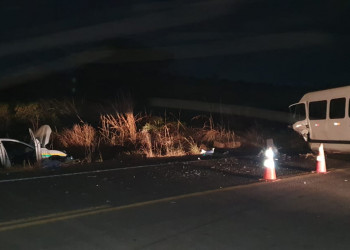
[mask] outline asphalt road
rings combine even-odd
[[[285,178],[273,183],[259,182],[253,178],[223,174],[218,171],[216,176],[201,169],[177,163],[173,165],[154,169],[144,168],[52,177],[0,183],[1,216],[0,225],[0,235],[1,249],[350,249],[350,240],[348,231],[350,224],[350,170],[344,162],[343,169],[333,169],[327,174],[306,174]]]

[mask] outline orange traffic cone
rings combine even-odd
[[[276,180],[276,176],[274,159],[274,155],[273,151],[271,147],[270,147],[266,150],[265,154],[264,167],[265,168],[263,180],[269,181],[273,181]]]
[[[327,173],[326,169],[326,165],[324,151],[323,143],[321,143],[319,149],[319,155],[317,157],[317,163],[316,172],[319,173]]]

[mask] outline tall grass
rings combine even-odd
[[[58,135],[58,139],[64,148],[69,148],[74,151],[78,154],[81,154],[82,149],[84,153],[84,158],[87,162],[91,162],[93,158],[93,154],[98,146],[98,140],[96,130],[90,125],[84,123],[82,124],[76,124],[70,129],[65,129]]]
[[[215,129],[212,118],[210,120],[209,127],[205,125],[203,128],[189,128],[182,124],[179,120],[175,121],[170,121],[164,118],[156,117],[135,115],[131,112],[125,113],[118,113],[111,114],[100,115],[100,126],[98,131],[98,135],[102,144],[106,146],[120,146],[129,151],[137,152],[143,154],[147,157],[161,157],[191,155],[195,155],[200,153],[200,146],[228,148],[233,148],[238,146],[234,132],[219,127]]]
[[[195,136],[195,141],[199,142],[203,146],[205,145],[210,147],[223,148],[232,148],[239,147],[240,143],[236,141],[236,137],[234,132],[219,125],[215,125],[213,117],[210,115],[209,117],[199,116],[194,117],[192,120],[197,120],[205,118],[202,129],[196,129],[193,133],[194,138]]]
[[[153,145],[151,135],[148,130],[142,130],[140,134],[140,149],[141,153],[145,154],[148,157],[153,157],[155,156],[153,152]]]
[[[65,148],[67,152],[77,158],[81,158],[89,162],[93,161],[100,154],[104,154],[103,158],[114,157],[120,153],[131,154],[141,154],[147,157],[158,157],[192,155],[200,154],[200,148],[223,147],[237,147],[236,137],[233,131],[223,129],[215,126],[212,116],[207,118],[202,127],[190,127],[183,124],[179,119],[147,115],[134,114],[132,100],[128,97],[122,97],[116,105],[109,106],[109,112],[102,114],[96,108],[96,113],[90,112],[88,116],[93,118],[93,122],[82,122],[79,116],[78,109],[73,101],[61,100],[43,100],[35,103],[17,104],[11,108],[7,105],[0,105],[0,128],[7,129],[12,120],[19,121],[25,134],[29,125],[35,130],[43,124],[55,125],[54,130],[59,131],[53,134],[54,144]],[[13,130],[17,133],[19,126]],[[85,105],[80,105],[79,111]],[[80,123],[74,124],[80,119]]]
[[[189,136],[188,138],[185,138],[186,143],[187,142],[189,154],[194,155],[200,154],[200,148],[193,138],[194,137]]]
[[[142,153],[146,154],[147,157],[177,156],[187,155],[186,154],[183,144],[186,138],[180,133],[179,127],[178,127],[172,123],[161,124],[158,119],[156,124],[147,123],[143,126],[142,131],[140,134],[140,138]]]
[[[100,116],[101,127],[99,129],[99,133],[103,142],[107,144],[112,146],[119,145],[123,146],[128,143],[135,144],[137,137],[137,119],[133,113],[127,113],[125,114],[117,113],[114,115],[109,114]]]

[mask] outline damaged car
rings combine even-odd
[[[70,158],[65,152],[57,150],[47,149],[47,145],[49,142],[52,131],[49,125],[43,125],[34,133],[29,127],[29,132],[31,140],[29,144],[15,139],[5,138],[0,138],[0,162],[3,167],[7,168],[15,165],[36,164],[34,163],[47,167],[60,166],[60,163],[65,161]]]

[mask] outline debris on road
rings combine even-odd
[[[207,151],[203,149],[201,149],[201,154],[204,156],[209,156],[214,154],[214,152],[215,148],[211,148],[213,149]]]

